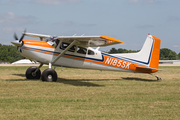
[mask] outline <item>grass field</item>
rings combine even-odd
[[[85,119],[89,120],[94,119],[109,119],[136,120],[134,119],[143,120],[180,120],[180,67],[160,67],[160,69],[166,70],[155,73],[162,78],[162,81],[156,81],[155,77],[145,74],[130,73],[106,71],[88,70],[65,68],[64,67],[62,72],[60,67],[56,69],[58,76],[58,81],[53,83],[43,82],[40,80],[26,80],[24,73],[28,67],[12,67],[0,67],[0,119],[7,119],[18,120],[31,119],[36,120],[43,119],[53,119],[57,120],[62,119]],[[48,67],[42,67],[41,71],[42,71]]]

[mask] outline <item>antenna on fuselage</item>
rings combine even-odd
[[[100,47],[97,47],[96,50],[99,50]]]

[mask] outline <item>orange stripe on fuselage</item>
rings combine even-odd
[[[104,55],[104,62],[101,63],[108,66],[110,66],[124,69],[133,70],[135,69],[133,65],[133,63],[129,62],[119,59],[111,57]]]
[[[59,54],[51,52],[49,52],[41,50],[34,49],[32,48],[22,47],[23,49],[30,50],[43,53],[55,55],[59,55]]]
[[[41,41],[31,40],[23,40],[24,44],[29,45],[33,45],[43,47],[52,48],[56,48],[50,45],[45,41]]]

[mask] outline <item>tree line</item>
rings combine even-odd
[[[21,54],[17,51],[17,47],[12,45],[4,45],[0,44],[0,62],[5,61],[6,62],[10,62],[11,63],[24,58],[24,57],[20,55]]]
[[[21,53],[17,51],[17,47],[12,45],[4,45],[0,44],[0,62],[4,61],[9,62],[11,63],[24,58],[24,57],[19,54]],[[179,60],[180,58],[180,53],[177,54],[176,52],[171,50],[167,48],[162,48],[160,51],[160,60]],[[119,48],[120,49],[112,48],[106,53],[112,54],[119,53],[135,53],[141,51],[139,50],[130,50]]]

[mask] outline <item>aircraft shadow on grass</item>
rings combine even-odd
[[[58,77],[57,82],[65,84],[69,84],[75,86],[81,86],[94,87],[104,87],[104,85],[101,85],[89,82],[89,81],[93,81],[95,80],[85,79],[76,79],[78,80],[74,79],[69,79],[63,78],[59,78]]]
[[[89,82],[90,81],[106,81],[104,80],[87,79],[76,79],[78,80],[74,79],[70,79],[62,78],[58,78],[56,83],[71,84],[69,85],[80,86],[95,87],[104,87],[104,85],[101,85]],[[32,80],[26,79],[12,79],[7,81],[33,81],[31,80],[36,81],[38,80],[34,79],[36,80],[30,79]],[[25,76],[24,74],[14,74],[13,75],[22,77],[26,77]]]
[[[25,74],[11,74],[13,75],[23,77],[25,77]]]
[[[73,79],[59,78],[57,79],[57,83],[70,84],[68,85],[79,86],[94,87],[104,87],[104,85],[101,85],[90,82],[91,81],[108,81],[113,80],[111,81],[120,80],[129,80],[133,81],[133,80],[137,81],[152,82],[158,82],[155,80],[148,79],[144,79],[133,77],[121,77],[121,79]],[[20,79],[16,80],[18,79],[14,80],[16,79],[12,79],[7,81],[31,81],[33,80],[24,79]],[[25,76],[24,74],[12,74],[14,75],[22,77],[26,77]],[[32,81],[36,81],[38,80],[34,80]]]
[[[151,79],[145,79],[133,77],[120,77],[124,80],[129,80],[134,81],[132,80],[138,81],[151,82],[157,82],[157,80]]]

